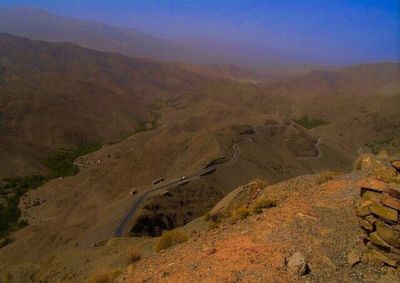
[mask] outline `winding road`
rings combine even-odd
[[[126,231],[131,220],[142,206],[144,202],[151,194],[160,192],[165,190],[169,188],[175,187],[189,182],[195,180],[199,179],[203,176],[208,174],[214,171],[219,167],[228,166],[234,163],[239,159],[240,153],[239,145],[237,144],[232,145],[234,152],[232,158],[226,162],[213,165],[202,169],[190,175],[187,175],[185,179],[177,179],[169,181],[165,181],[162,183],[150,186],[150,188],[136,195],[130,209],[121,219],[115,227],[113,231],[113,237],[122,237],[127,234]],[[298,157],[298,159],[317,159],[322,158],[323,154],[320,146],[322,138],[320,136],[315,144],[319,154],[315,157]],[[246,142],[251,143],[253,139],[246,137]],[[255,126],[254,128],[256,134],[258,133]]]
[[[135,215],[138,210],[143,204],[146,199],[152,194],[169,188],[174,187],[190,182],[190,181],[200,179],[200,177],[208,174],[214,171],[219,167],[228,166],[236,162],[239,158],[240,154],[240,150],[238,144],[233,145],[234,152],[232,158],[226,162],[219,164],[215,164],[200,170],[190,175],[187,175],[184,180],[180,179],[161,183],[162,184],[152,185],[149,189],[142,192],[137,195],[136,196],[131,207],[127,213],[123,216],[119,222],[115,227],[113,231],[113,237],[123,237],[126,233],[127,228],[130,221]]]
[[[320,147],[320,146],[322,142],[322,137],[319,137],[317,141],[314,145],[317,149],[318,153],[317,156],[313,157],[298,157],[296,158],[302,160],[313,159],[319,159],[323,157],[323,153]]]

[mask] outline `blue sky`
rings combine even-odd
[[[93,19],[121,26],[130,27],[162,37],[173,38],[208,37],[222,39],[249,41],[271,48],[345,62],[391,60],[399,58],[399,21],[399,0],[361,0],[357,1],[343,0],[270,0],[148,0],[7,0],[0,0],[1,6],[18,5],[37,6],[62,15]]]

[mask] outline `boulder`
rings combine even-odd
[[[347,258],[348,264],[352,267],[360,262],[360,256],[353,250],[351,251],[347,254]]]
[[[215,221],[225,218],[230,216],[231,211],[239,207],[244,207],[251,203],[258,198],[262,190],[265,186],[264,182],[258,181],[254,181],[246,185],[241,186],[234,190],[228,194],[219,202],[215,205],[209,213],[210,218]]]
[[[287,269],[292,273],[296,275],[301,276],[307,274],[309,271],[309,267],[307,261],[305,257],[302,253],[298,252],[294,253],[289,259],[287,263]]]

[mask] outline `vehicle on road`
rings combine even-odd
[[[158,184],[164,181],[164,178],[160,178],[155,180],[151,183],[154,185]]]
[[[182,180],[186,180],[186,176],[182,176],[181,179]]]

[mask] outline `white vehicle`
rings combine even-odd
[[[181,179],[182,180],[186,180],[186,176],[182,176]]]

